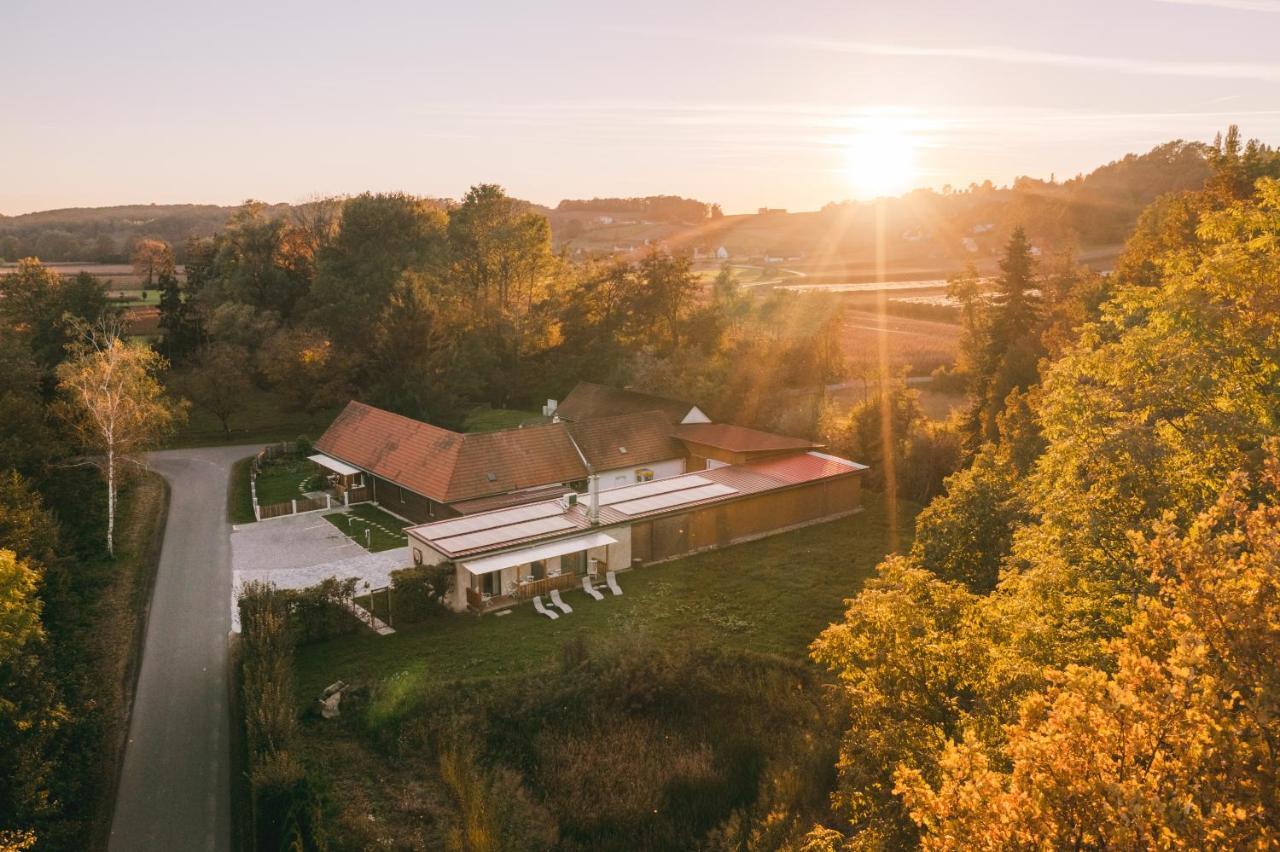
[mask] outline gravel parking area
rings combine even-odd
[[[279,588],[305,588],[331,577],[341,579],[356,578],[376,589],[390,583],[390,572],[411,564],[407,546],[371,554],[349,539],[319,512],[287,516],[234,527],[231,536],[232,572],[232,595],[230,603],[234,630],[239,630],[236,601],[242,584],[254,580],[273,583]]]

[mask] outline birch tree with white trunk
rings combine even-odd
[[[130,468],[142,465],[141,454],[153,448],[185,418],[186,403],[169,398],[158,375],[168,366],[164,358],[144,344],[125,341],[119,322],[107,320],[81,327],[76,342],[69,347],[69,359],[57,367],[58,386],[62,396],[60,412],[87,455],[85,461],[100,470],[107,484],[107,521],[106,542],[108,553],[114,556],[115,523],[119,489]]]

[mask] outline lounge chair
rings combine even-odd
[[[596,600],[603,600],[604,596],[599,590],[592,585],[591,578],[585,575],[582,579],[582,588],[587,594]]]
[[[552,604],[560,609],[565,614],[569,614],[573,612],[572,607],[565,603],[562,598],[558,589],[554,589],[550,591],[550,597]]]
[[[616,596],[621,596],[623,593],[617,582],[615,571],[606,571],[606,583],[611,592]]]
[[[546,608],[543,603],[541,596],[534,596],[533,600],[535,612],[554,620],[560,616],[555,612]]]

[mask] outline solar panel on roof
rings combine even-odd
[[[697,487],[710,484],[710,480],[696,475],[684,475],[637,485],[627,486],[600,492],[600,505],[613,505],[617,503],[668,492]]]
[[[716,497],[737,493],[738,489],[719,483],[712,483],[704,486],[661,494],[616,504],[611,507],[625,514],[632,515],[669,508]]]
[[[434,543],[453,553],[513,541],[532,536],[575,528],[575,524],[562,517],[550,517],[462,534],[444,539],[437,539]]]
[[[418,532],[425,538],[432,541],[462,534],[560,514],[562,509],[558,502],[545,502],[482,513],[462,518],[434,523]]]

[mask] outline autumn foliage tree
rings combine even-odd
[[[1051,675],[1049,687],[1026,698],[1001,750],[993,755],[972,737],[953,740],[942,750],[939,781],[931,783],[919,769],[904,765],[897,771],[897,789],[923,833],[923,848],[941,850],[1031,848],[1122,849],[1155,848],[1274,848],[1280,841],[1280,547],[1280,462],[1272,455],[1262,485],[1267,498],[1252,506],[1247,476],[1234,474],[1222,496],[1183,532],[1170,520],[1159,525],[1152,540],[1142,542],[1140,562],[1156,587],[1114,648],[1116,672],[1074,665]]]
[[[167,367],[163,358],[145,345],[125,342],[117,325],[105,323],[83,327],[69,359],[57,367],[58,386],[63,398],[61,416],[87,454],[86,461],[100,469],[107,485],[107,515],[106,548],[114,555],[114,534],[117,497],[121,480],[131,466],[141,464],[140,454],[153,447],[185,418],[185,405],[169,398],[158,376]]]

